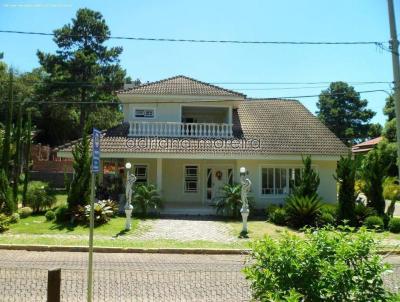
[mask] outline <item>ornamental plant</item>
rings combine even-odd
[[[355,224],[355,204],[356,200],[355,185],[355,181],[356,167],[355,160],[352,159],[350,155],[347,157],[341,157],[337,165],[336,174],[335,178],[339,185],[338,200],[338,207],[337,218],[339,223],[346,221],[353,225]]]
[[[358,230],[348,226],[340,226],[337,230],[332,227],[326,227],[319,229],[306,229],[304,238],[292,234],[286,233],[278,240],[268,237],[254,243],[250,261],[244,272],[251,285],[253,299],[260,301],[287,301],[328,302],[351,301],[363,302],[372,301],[389,301],[393,296],[383,285],[383,275],[389,271],[390,266],[382,262],[382,257],[377,254],[377,243],[371,233],[362,228]]]
[[[143,216],[147,215],[149,209],[159,210],[164,206],[158,192],[156,186],[151,184],[148,185],[144,184],[140,184],[136,186],[135,191],[133,198],[133,206],[135,211],[139,211]]]
[[[40,211],[45,209],[50,208],[56,203],[56,199],[48,184],[44,182],[38,181],[33,181],[29,183],[26,198],[26,204],[33,209],[33,212],[36,213]]]
[[[307,156],[303,158],[302,159],[304,167],[301,174],[298,186],[297,185],[294,189],[293,195],[300,196],[304,196],[311,197],[316,194],[320,183],[320,179],[318,173],[312,169],[312,163],[311,156]]]

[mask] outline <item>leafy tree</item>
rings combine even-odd
[[[387,98],[386,99],[385,105],[384,107],[383,112],[387,117],[388,122],[396,117],[395,112],[395,104],[393,95],[392,95]]]
[[[105,106],[102,102],[117,101],[114,91],[122,87],[126,72],[119,66],[119,56],[122,51],[122,47],[109,47],[105,45],[110,35],[110,31],[101,13],[85,8],[77,11],[76,16],[70,24],[65,25],[61,28],[54,31],[54,41],[57,45],[58,49],[55,54],[47,54],[40,51],[37,53],[41,66],[48,75],[46,79],[46,84],[38,88],[38,93],[50,102],[54,100],[60,100],[72,102],[73,104],[60,106],[60,103],[56,106],[49,104],[46,110],[48,116],[61,115],[52,113],[57,110],[70,111],[72,107],[79,114],[78,124],[69,122],[62,127],[73,129],[82,132],[89,114]],[[65,141],[74,137],[75,133],[72,131],[60,140]],[[113,107],[114,112],[119,107]],[[110,118],[106,115],[105,119]],[[42,137],[46,137],[45,133]]]
[[[75,146],[72,152],[73,158],[74,159],[73,163],[74,173],[73,178],[71,182],[70,187],[68,194],[67,201],[69,209],[73,211],[79,206],[84,206],[88,204],[90,200],[90,192],[91,188],[90,185],[91,173],[90,168],[91,162],[91,158],[89,150],[89,142],[86,127],[82,138]]]
[[[298,185],[294,189],[293,195],[301,197],[312,197],[317,194],[317,191],[320,183],[320,179],[318,173],[312,169],[312,163],[311,156],[307,156],[302,158],[303,163],[304,167],[301,174]]]
[[[335,178],[339,185],[338,204],[338,221],[341,222],[344,220],[346,220],[353,224],[355,223],[355,205],[356,199],[355,186],[356,164],[355,160],[352,159],[350,154],[348,157],[341,157],[337,165],[336,174]]]
[[[386,215],[389,217],[393,217],[395,209],[396,202],[400,199],[400,188],[399,181],[394,177],[387,177],[384,182],[383,185],[383,195],[385,199],[386,200],[390,200],[390,204],[387,209]]]
[[[390,120],[385,123],[385,126],[382,132],[383,136],[390,142],[396,142],[397,138],[396,137],[396,120],[395,118]]]
[[[321,92],[317,105],[318,110],[317,115],[320,120],[347,145],[350,145],[361,140],[368,138],[368,132],[370,129],[370,121],[375,114],[372,110],[367,109],[368,101],[360,98],[360,94],[351,86],[344,82],[334,82],[330,84],[329,88]]]
[[[397,141],[396,132],[396,121],[395,108],[395,104],[393,95],[392,95],[385,99],[387,100],[386,101],[385,106],[383,110],[383,113],[387,116],[387,120],[383,130],[382,135],[390,142],[395,142]]]
[[[382,135],[383,129],[382,125],[378,123],[374,123],[376,124],[371,124],[369,129],[368,132],[368,138],[371,139],[378,137],[380,137]]]

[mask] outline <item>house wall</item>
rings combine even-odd
[[[142,102],[144,103],[125,104],[123,105],[124,121],[135,121],[172,122],[181,122],[181,106],[189,106],[208,107],[212,108],[219,107],[225,107],[227,108],[232,107],[232,102],[227,102],[220,101],[222,102],[213,102],[209,104],[202,102],[191,102],[187,104],[183,103],[150,103]],[[134,118],[134,111],[136,108],[151,109],[155,109],[155,118]]]
[[[270,204],[283,203],[286,197],[285,195],[265,195],[261,194],[261,167],[281,167],[292,168],[303,167],[302,161],[278,161],[242,160],[237,160],[237,167],[245,167],[248,171],[248,176],[252,182],[252,193],[256,201],[256,208],[263,208]],[[335,174],[336,166],[336,161],[313,161],[313,166],[318,172],[320,176],[320,185],[317,193],[322,197],[325,202],[333,203],[337,201],[337,195],[336,182],[333,176]]]
[[[190,159],[162,159],[162,178],[163,180],[161,194],[165,202],[200,204],[206,204],[206,169],[211,166],[216,168],[221,167],[232,168],[234,172],[234,181],[239,183],[239,168],[243,166],[247,169],[249,178],[252,182],[252,188],[251,193],[255,200],[257,208],[264,208],[269,204],[283,203],[286,197],[285,195],[278,195],[274,196],[261,194],[261,171],[262,167],[282,167],[291,168],[302,167],[302,160],[224,160]],[[320,176],[320,184],[318,192],[325,202],[335,203],[337,199],[336,184],[334,177],[336,166],[336,161],[313,161],[313,166],[318,172]],[[199,168],[199,190],[195,193],[184,193],[184,167],[187,165],[197,165]],[[157,159],[141,159],[125,159],[133,164],[144,164],[148,165],[148,182],[157,185]]]

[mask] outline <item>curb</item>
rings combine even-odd
[[[109,247],[94,247],[93,250],[96,253],[147,253],[170,254],[192,254],[215,255],[238,255],[249,254],[250,249],[208,249],[186,248],[131,248]],[[39,251],[62,252],[88,252],[88,247],[80,246],[60,246],[38,245],[24,245],[4,244],[0,244],[0,250],[14,250]]]
[[[143,253],[166,254],[187,254],[210,255],[246,255],[250,253],[251,249],[208,249],[186,248],[133,248],[111,247],[94,247],[93,250],[96,253]],[[46,251],[55,252],[88,252],[88,247],[80,246],[62,246],[40,245],[24,245],[4,244],[0,244],[0,250],[21,250],[42,252]],[[387,247],[377,251],[379,255],[400,255],[400,249],[394,249],[392,250]]]

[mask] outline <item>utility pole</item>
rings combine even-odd
[[[396,118],[396,127],[397,149],[397,158],[398,174],[400,178],[400,75],[399,50],[399,42],[397,38],[397,34],[396,27],[393,0],[388,0],[388,8],[390,28],[390,32],[391,36],[390,45],[392,56],[392,61],[394,84],[394,98]]]

